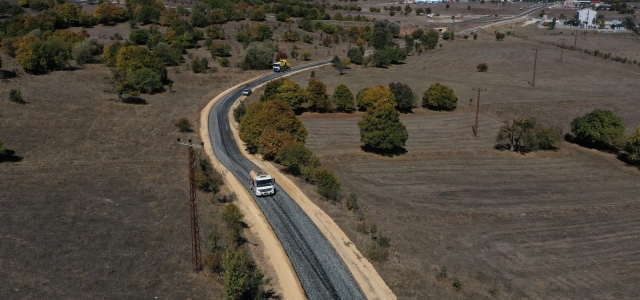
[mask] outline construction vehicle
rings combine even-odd
[[[252,169],[250,172],[250,190],[254,192],[256,196],[267,196],[275,194],[275,189],[274,185],[276,180],[261,169]]]
[[[284,72],[290,69],[291,68],[291,64],[285,59],[280,59],[280,60],[276,62],[273,64],[273,68],[274,72]]]

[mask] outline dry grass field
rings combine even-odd
[[[339,83],[346,83],[354,94],[365,87],[397,81],[407,83],[420,96],[431,83],[438,82],[452,86],[459,99],[459,108],[452,112],[434,112],[419,108],[412,113],[400,116],[410,131],[406,155],[383,157],[361,151],[357,124],[362,114],[303,114],[302,118],[310,133],[307,144],[341,179],[344,191],[357,193],[382,232],[393,240],[390,260],[375,266],[400,299],[524,299],[634,299],[640,297],[635,285],[640,279],[640,227],[638,191],[640,187],[640,171],[621,162],[615,156],[564,142],[558,151],[522,155],[493,150],[495,134],[505,118],[512,116],[532,116],[549,125],[568,131],[571,119],[597,108],[612,110],[624,119],[628,133],[640,124],[640,111],[636,89],[640,68],[597,58],[573,51],[565,51],[563,63],[559,63],[560,49],[532,41],[509,37],[498,43],[491,34],[480,35],[477,41],[457,39],[437,50],[410,57],[405,64],[385,69],[355,67],[342,76],[328,67],[316,72],[316,78],[326,83],[330,94]],[[319,203],[362,250],[368,238],[354,231],[355,218],[335,206]],[[486,88],[481,97],[479,137],[472,136],[476,94],[472,87]],[[536,86],[531,86],[534,50],[539,47]],[[440,266],[446,266],[449,278],[439,281],[435,277]],[[484,61],[489,65],[489,73],[476,73],[476,65]],[[307,72],[293,77],[305,87],[309,76]],[[454,278],[460,279],[463,288],[457,292],[452,285]]]

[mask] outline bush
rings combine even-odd
[[[243,68],[246,69],[262,70],[272,68],[273,60],[273,44],[270,42],[254,42],[249,45],[246,49],[246,53],[245,58],[243,62]]]
[[[20,91],[16,89],[11,89],[9,94],[9,98],[11,102],[13,102],[21,104],[26,104],[26,101],[24,100],[23,99]]]
[[[318,193],[327,199],[335,199],[339,194],[341,184],[338,179],[331,170],[324,167],[318,167],[314,174],[314,181],[317,187]]]
[[[200,59],[197,55],[192,61],[192,62],[191,66],[194,73],[204,73],[208,67],[208,60],[205,58]]]
[[[452,90],[449,86],[438,83],[434,83],[424,93],[422,99],[422,106],[434,110],[445,110],[449,111],[455,109],[457,105],[457,98]]]
[[[638,126],[635,130],[628,138],[625,146],[625,150],[629,156],[630,160],[634,161],[635,162],[640,162],[640,126]]]
[[[242,118],[247,111],[247,107],[244,100],[242,100],[233,110],[233,118],[236,122],[240,123],[240,120],[242,120]]]
[[[311,51],[307,50],[304,50],[301,54],[304,60],[306,61],[310,60],[311,55]]]
[[[144,45],[146,44],[149,37],[149,33],[147,30],[143,29],[136,29],[132,30],[129,36],[129,40],[134,43],[138,45]]]
[[[309,44],[313,42],[313,37],[311,35],[305,34],[302,39],[304,43],[309,43]]]
[[[212,57],[230,57],[231,55],[231,51],[232,49],[230,45],[224,44],[213,44],[212,43],[210,52]]]
[[[176,128],[178,128],[179,131],[184,133],[191,132],[192,130],[192,125],[189,120],[185,117],[181,118],[174,124]]]
[[[575,118],[571,124],[571,130],[575,137],[575,141],[584,146],[605,150],[615,150],[622,142],[623,135],[625,128],[622,119],[610,111],[604,110],[595,110],[583,116]]]
[[[244,216],[240,210],[236,205],[232,203],[228,203],[224,208],[222,212],[222,218],[228,228],[233,229],[241,230],[243,226],[242,221]]]
[[[215,169],[209,159],[204,155],[200,153],[197,159],[197,166],[195,174],[195,183],[197,188],[205,192],[211,192],[215,195],[220,191],[220,187],[224,184],[224,179],[222,174]]]
[[[285,171],[286,172],[295,176],[305,175],[308,179],[314,176],[316,168],[320,166],[320,160],[316,155],[303,144],[299,143],[293,143],[282,147],[275,158],[275,161],[283,166]]]
[[[477,65],[477,71],[480,72],[487,72],[488,70],[488,65],[485,63],[481,63]]]
[[[507,149],[511,151],[516,151],[522,153],[526,153],[539,150],[555,150],[561,139],[561,132],[544,127],[537,122],[535,118],[525,118],[516,119],[509,121],[505,121],[505,125],[500,128],[496,138],[497,143],[496,148],[501,149]]]
[[[459,279],[458,278],[454,278],[454,280],[452,284],[452,285],[455,289],[456,291],[460,291],[462,289],[462,285]]]
[[[228,67],[230,66],[230,62],[228,58],[224,57],[219,59],[218,60],[218,61],[220,65],[220,66],[224,67]]]

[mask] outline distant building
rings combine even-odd
[[[589,26],[593,26],[593,21],[596,19],[597,13],[595,10],[592,10],[588,8],[584,8],[577,11],[577,18],[581,23],[582,24]]]

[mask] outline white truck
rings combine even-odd
[[[267,196],[275,194],[275,189],[274,185],[276,180],[261,169],[254,169],[250,171],[250,190],[254,192],[256,196]]]

